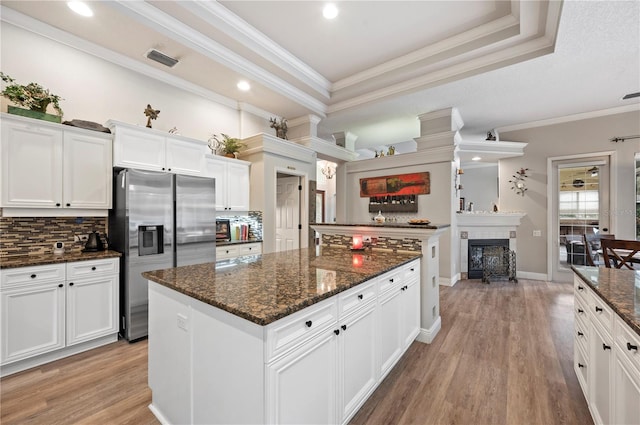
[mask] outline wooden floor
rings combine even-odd
[[[488,286],[475,281],[461,281],[452,288],[441,287],[442,330],[431,345],[414,342],[406,354],[352,420],[353,425],[366,424],[592,424],[591,418],[572,366],[573,350],[573,285],[521,280],[518,284],[497,280]],[[147,386],[147,341],[131,344],[120,342],[8,377],[0,381],[1,424],[158,424],[147,407],[150,402],[150,391]]]

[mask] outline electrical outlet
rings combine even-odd
[[[533,236],[536,237],[541,237],[541,230],[533,230]]]
[[[177,313],[177,327],[185,331],[188,331],[188,318],[184,315],[179,313],[178,315]]]
[[[371,240],[371,245],[374,246],[377,244],[378,240],[378,238],[376,237],[372,237]]]
[[[89,237],[89,235],[87,234],[82,234],[80,235],[74,235],[74,242],[87,242]]]
[[[372,240],[371,236],[367,235],[364,235],[363,238],[363,242],[366,243],[371,243]]]

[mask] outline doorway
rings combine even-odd
[[[277,173],[276,190],[276,215],[275,213],[276,229],[275,239],[276,245],[276,252],[298,249],[300,247],[301,219],[301,177],[281,173]]]
[[[596,156],[561,159],[550,159],[551,177],[550,187],[552,191],[549,197],[551,201],[550,210],[550,262],[549,260],[551,280],[555,282],[570,282],[573,278],[572,265],[586,265],[585,235],[609,234],[610,228],[610,155],[600,155]]]

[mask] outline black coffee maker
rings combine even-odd
[[[89,236],[84,248],[82,252],[96,252],[104,250],[104,245],[99,233],[97,231],[93,231]]]

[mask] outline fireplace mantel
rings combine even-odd
[[[516,227],[520,225],[522,218],[527,214],[522,212],[463,212],[456,215],[457,219],[457,223],[459,227],[471,227],[478,226],[485,227],[489,226],[494,227]]]

